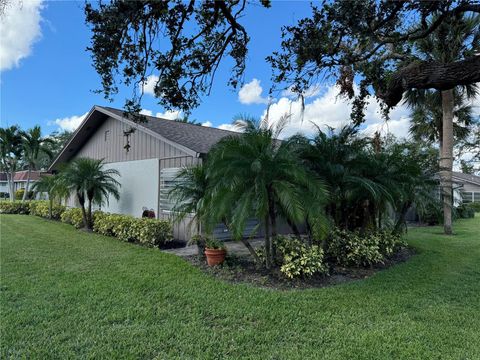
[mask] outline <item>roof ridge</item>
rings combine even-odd
[[[149,118],[157,120],[168,121],[172,121],[178,124],[189,126],[199,127],[200,126],[203,128],[218,131],[234,134],[238,134],[238,132],[233,131],[219,128],[211,126],[211,127],[207,126],[203,126],[200,122],[200,124],[196,124],[188,123],[180,121],[176,121],[175,119],[168,119],[154,116],[137,113],[137,114],[145,116],[147,118]],[[112,110],[124,112],[124,110],[116,108],[104,106],[97,106],[108,110]],[[137,123],[138,125],[142,125],[142,123]],[[132,120],[127,118],[127,119],[131,121]]]

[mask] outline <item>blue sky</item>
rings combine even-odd
[[[39,123],[47,134],[61,128],[73,129],[81,121],[82,117],[94,104],[121,107],[132,90],[124,89],[117,95],[113,104],[109,104],[102,96],[91,91],[99,88],[99,78],[92,66],[90,55],[86,50],[90,40],[90,32],[84,21],[83,2],[64,1],[46,2],[39,0],[24,0],[23,8],[9,8],[8,17],[2,25],[0,49],[1,69],[1,102],[0,117],[2,126],[18,124],[25,129]],[[193,110],[191,117],[209,126],[227,128],[236,114],[245,113],[260,117],[265,114],[267,93],[270,86],[271,69],[264,58],[280,47],[281,26],[293,24],[299,19],[311,13],[309,2],[300,1],[273,2],[271,9],[250,5],[243,22],[251,37],[244,87],[235,91],[225,85],[230,73],[227,63],[219,69],[211,96],[203,98],[200,106]],[[309,94],[304,115],[300,116],[300,103],[287,93],[277,93],[270,110],[270,119],[274,121],[286,113],[291,114],[292,120],[286,135],[299,131],[308,132],[312,130],[311,122],[321,125],[340,126],[348,121],[350,109],[349,105],[337,97],[337,89],[331,84],[318,84]],[[389,123],[385,125],[378,111],[378,104],[373,100],[368,107],[366,127],[369,132],[380,129],[404,136],[408,127],[408,110],[403,107],[394,110]],[[177,114],[165,113],[150,94],[145,94],[142,104],[147,114],[173,117]]]

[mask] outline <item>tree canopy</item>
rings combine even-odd
[[[416,45],[442,26],[447,28],[467,13],[480,13],[480,4],[465,0],[455,1],[388,1],[362,0],[353,2],[347,1],[324,2],[321,7],[312,6],[312,16],[299,20],[296,25],[284,27],[283,32],[282,50],[268,58],[275,70],[274,80],[278,83],[293,83],[293,90],[300,94],[314,82],[320,78],[333,77],[341,88],[341,94],[354,99],[352,118],[358,124],[364,120],[363,110],[368,96],[373,94],[381,100],[387,115],[389,109],[400,102],[405,91],[412,89],[428,89],[447,90],[459,85],[467,85],[480,81],[480,61],[479,48],[480,34],[477,26],[471,36],[462,44],[461,59],[433,59],[423,56],[424,52],[417,51]],[[449,32],[439,33],[444,43],[449,44]],[[354,84],[359,81],[358,90]]]

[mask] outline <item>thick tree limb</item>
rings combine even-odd
[[[466,85],[480,82],[480,54],[470,58],[452,63],[446,64],[435,62],[428,62],[414,63],[400,70],[393,75],[388,84],[386,90],[376,89],[376,95],[384,101],[388,106],[392,107],[398,104],[401,100],[404,92],[409,89],[430,89],[447,90],[459,85]]]

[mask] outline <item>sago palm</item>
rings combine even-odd
[[[66,184],[70,191],[74,192],[81,207],[84,224],[86,228],[91,230],[93,226],[92,217],[92,203],[101,204],[108,201],[110,195],[118,200],[120,196],[118,190],[120,183],[114,178],[120,175],[118,171],[114,169],[105,169],[105,165],[103,159],[99,160],[88,158],[77,158],[70,163],[62,173]]]
[[[53,202],[56,200],[60,202],[62,198],[63,199],[68,198],[69,194],[68,188],[66,185],[63,177],[57,174],[55,175],[47,175],[41,176],[39,180],[33,185],[32,190],[42,193],[47,193],[49,202],[49,217],[52,218],[52,212]]]
[[[273,260],[274,248],[271,239],[277,232],[277,219],[279,212],[292,223],[299,224],[308,219],[312,224],[324,219],[322,211],[325,189],[322,182],[304,168],[292,143],[277,140],[287,122],[285,118],[275,125],[269,125],[266,119],[262,121],[244,117],[236,120],[235,124],[243,130],[243,134],[230,136],[219,142],[209,154],[207,176],[211,185],[211,203],[209,217],[210,221],[218,221],[226,218],[235,237],[239,239],[243,237],[246,221],[253,216],[263,222],[266,256],[266,267],[270,268]]]

